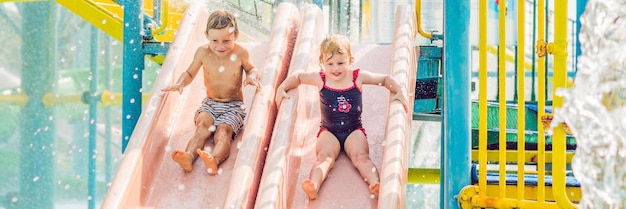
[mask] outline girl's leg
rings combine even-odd
[[[330,170],[333,166],[338,155],[340,151],[340,145],[338,141],[334,135],[327,131],[323,131],[319,136],[317,140],[316,149],[316,161],[312,167],[309,179],[305,179],[302,184],[302,188],[308,197],[312,200],[317,198],[317,193],[323,182],[326,178]]]
[[[197,149],[203,149],[206,139],[210,137],[212,133],[209,128],[213,123],[213,117],[209,113],[205,112],[200,112],[197,117],[196,122],[196,128],[193,136],[189,140],[186,147],[185,151],[177,150],[173,151],[171,156],[173,160],[179,164],[186,172],[190,172],[192,170],[192,166],[193,162],[198,156],[196,152]]]
[[[368,183],[370,192],[378,198],[379,186],[380,188],[379,178],[379,174],[377,169],[371,160],[369,156],[369,145],[366,138],[365,133],[361,130],[356,130],[349,135],[344,145],[345,152],[366,182]]]
[[[228,158],[230,153],[231,143],[234,132],[232,127],[228,124],[223,123],[219,125],[216,129],[213,139],[214,139],[215,145],[211,153],[206,152],[201,149],[197,149],[196,151],[204,162],[206,167],[209,174],[214,175],[218,173],[218,165]]]

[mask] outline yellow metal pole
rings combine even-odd
[[[6,102],[13,103],[17,104],[21,106],[25,106],[27,103],[29,98],[26,94],[22,93],[18,93],[20,94],[8,95],[0,95],[0,102]]]
[[[78,103],[83,103],[81,99],[83,95],[55,95],[51,93],[45,93],[42,99],[42,103],[47,107],[51,107],[57,104],[58,103],[69,103],[73,102]]]
[[[160,11],[162,14],[160,17],[162,18],[161,23],[161,25],[157,28],[152,31],[153,35],[159,35],[165,31],[166,28],[167,30],[169,15],[169,3],[167,0],[163,0],[161,3],[162,7],[161,7]],[[155,16],[154,13],[153,16]]]
[[[416,0],[415,5],[415,9],[417,24],[417,32],[424,37],[430,39],[432,38],[432,33],[427,33],[422,29],[421,18],[421,0]]]
[[[507,73],[505,56],[506,54],[506,0],[501,0],[498,6],[499,13],[498,14],[499,48],[498,61],[498,89],[499,115],[498,119],[499,137],[499,197],[504,198],[506,194],[506,154],[507,136],[506,132],[507,128],[506,117],[507,108],[506,95],[506,75]]]
[[[408,178],[407,182],[410,184],[439,184],[440,182],[440,169],[432,168],[409,168],[408,173]]]
[[[488,80],[487,58],[487,0],[480,0],[479,3],[479,72],[479,149],[479,192],[479,196],[487,196],[487,190],[486,177],[487,171],[487,119],[488,121],[487,112],[487,78]]]
[[[554,30],[555,34],[553,47],[549,47],[548,49],[554,57],[554,89],[566,88],[567,82],[567,74],[566,70],[567,64],[567,24],[567,12],[568,4],[567,0],[555,0]],[[563,124],[559,124],[554,130],[552,144],[553,142],[553,159],[554,163],[553,172],[553,194],[558,205],[562,208],[576,208],[569,199],[566,194],[565,173],[565,151],[566,149],[565,136]],[[555,111],[562,106],[563,98],[554,94],[553,99],[553,106]]]
[[[524,8],[526,1],[518,0],[517,13],[517,21],[517,38],[518,36],[517,45],[517,74],[518,110],[518,123],[517,125],[518,129],[517,138],[518,142],[517,149],[517,166],[518,164],[517,173],[518,177],[517,186],[517,199],[520,203],[521,208],[524,208],[525,193],[524,194],[525,181],[524,177],[525,171],[525,117],[526,114],[525,109],[525,71],[523,67],[525,64],[525,18],[525,8]]]
[[[537,61],[538,77],[538,119],[537,124],[541,124],[541,117],[545,115],[545,105],[546,101],[545,88],[545,44],[546,46],[545,37],[545,0],[537,0],[537,9],[536,7],[537,15],[537,53],[538,57]],[[545,201],[545,131],[543,127],[538,125],[538,133],[537,137],[538,151],[538,180],[537,201],[541,203]]]

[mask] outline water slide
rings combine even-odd
[[[408,146],[411,129],[412,112],[407,113],[398,101],[390,102],[389,94],[386,88],[377,85],[363,87],[363,122],[370,146],[370,155],[376,167],[380,171],[381,187],[380,196],[378,200],[371,195],[366,184],[344,153],[340,155],[319,192],[317,200],[309,200],[300,187],[301,182],[308,176],[315,159],[315,144],[320,121],[318,91],[316,87],[301,85],[299,88],[289,91],[290,98],[283,100],[278,112],[256,200],[255,208],[263,209],[286,208],[306,209],[311,208],[404,208],[408,167]],[[416,50],[413,44],[413,37],[415,33],[414,12],[407,5],[396,8],[394,40],[392,45],[378,45],[354,44],[352,50],[355,61],[355,67],[370,71],[392,75],[403,85],[408,95],[414,95],[416,68]],[[319,71],[319,44],[325,35],[320,29],[325,27],[322,13],[318,7],[311,6],[302,8],[302,18],[289,70],[290,74],[302,71],[309,72]]]
[[[369,193],[366,185],[344,155],[340,156],[328,179],[320,191],[318,200],[309,201],[299,187],[300,182],[306,177],[315,157],[315,138],[319,123],[319,112],[316,89],[302,86],[296,91],[290,91],[292,98],[284,101],[279,111],[273,103],[275,88],[287,73],[287,68],[292,73],[301,70],[319,70],[317,58],[319,43],[325,34],[320,33],[320,28],[324,28],[322,11],[314,6],[303,7],[302,16],[292,4],[280,4],[268,43],[245,43],[262,75],[262,89],[257,91],[252,87],[244,87],[245,104],[249,105],[245,128],[237,137],[231,149],[231,157],[222,164],[217,176],[209,176],[200,160],[196,161],[192,173],[186,173],[170,159],[172,149],[183,149],[194,130],[193,113],[204,96],[204,89],[199,77],[181,93],[156,93],[162,88],[174,81],[186,68],[198,46],[206,41],[203,32],[208,14],[202,5],[191,5],[186,12],[154,86],[153,94],[148,101],[135,129],[115,176],[103,201],[102,208],[339,208],[403,208],[405,203],[408,156],[407,151],[411,127],[411,113],[407,113],[399,102],[389,102],[389,94],[385,88],[377,86],[365,86],[363,119],[371,147],[371,156],[380,172],[381,184],[380,198],[376,201]],[[355,65],[365,70],[391,74],[403,84],[408,95],[414,95],[416,60],[413,36],[415,27],[412,11],[407,7],[400,7],[397,12],[394,45],[355,45],[353,51],[356,61]]]
[[[176,92],[165,93],[160,90],[177,79],[186,69],[192,58],[196,48],[207,41],[204,32],[208,15],[206,6],[202,4],[194,4],[188,6],[161,69],[152,91],[153,93],[147,102],[132,135],[116,173],[102,204],[103,208],[252,208],[266,152],[277,111],[273,101],[275,89],[286,75],[299,21],[299,11],[292,4],[280,4],[276,12],[278,18],[273,22],[269,43],[242,43],[249,50],[252,60],[260,71],[262,88],[258,91],[253,87],[244,87],[244,100],[248,112],[245,128],[236,138],[231,149],[230,157],[221,165],[217,176],[209,176],[201,160],[195,161],[192,172],[186,173],[174,162],[170,159],[171,152],[176,149],[184,149],[195,128],[193,121],[194,113],[205,96],[201,74],[180,94]]]

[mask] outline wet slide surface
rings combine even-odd
[[[411,114],[406,112],[398,102],[390,102],[388,90],[384,86],[370,85],[363,85],[363,109],[362,118],[370,149],[370,156],[375,165],[375,169],[380,172],[381,186],[380,198],[376,199],[369,191],[367,184],[344,153],[340,155],[320,189],[316,200],[309,200],[301,188],[301,182],[309,177],[310,170],[316,159],[315,150],[320,121],[319,90],[312,86],[302,85],[296,89],[289,91],[290,98],[283,101],[279,109],[256,201],[255,208],[267,209],[274,208],[357,208],[361,209],[374,208],[404,208],[407,166],[407,145],[410,134]],[[352,51],[355,61],[354,67],[362,70],[393,75],[403,84],[409,95],[414,95],[415,73],[416,66],[412,38],[415,26],[408,21],[401,22],[402,29],[395,32],[405,38],[396,38],[393,45],[374,45],[352,44]],[[289,70],[290,74],[301,71],[316,72],[320,70],[318,62],[319,44],[325,35],[315,30],[324,27],[317,7],[308,7],[301,10],[302,17],[292,61]],[[414,14],[404,9],[400,18],[407,20]]]
[[[274,89],[284,77],[291,53],[297,24],[298,11],[294,6],[280,5],[276,12],[284,17],[273,24],[272,37],[268,43],[240,43],[249,50],[253,62],[260,71],[262,88],[244,87],[244,101],[248,115],[244,128],[232,143],[230,157],[219,166],[218,175],[209,176],[201,159],[195,160],[191,173],[185,173],[182,168],[170,158],[173,150],[184,150],[189,138],[193,135],[195,128],[193,117],[205,94],[202,75],[200,72],[192,83],[184,89],[182,94],[175,92],[160,92],[162,88],[177,80],[189,65],[198,46],[207,42],[204,32],[209,11],[202,3],[189,6],[167,56],[153,90],[153,94],[146,104],[103,203],[102,208],[242,208],[251,208],[255,197],[263,161],[276,112],[273,102]],[[209,139],[205,149],[213,146],[212,139]]]

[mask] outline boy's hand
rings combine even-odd
[[[398,91],[395,95],[392,96],[391,100],[397,100],[401,102],[404,108],[407,113],[409,112],[409,105],[407,97],[405,92],[401,90],[402,91]]]
[[[258,91],[261,87],[260,81],[256,73],[254,73],[247,76],[244,82],[244,86],[251,85],[256,87]]]
[[[178,91],[180,95],[181,93],[182,95],[183,86],[180,84],[174,84],[170,85],[162,89],[162,91]]]

